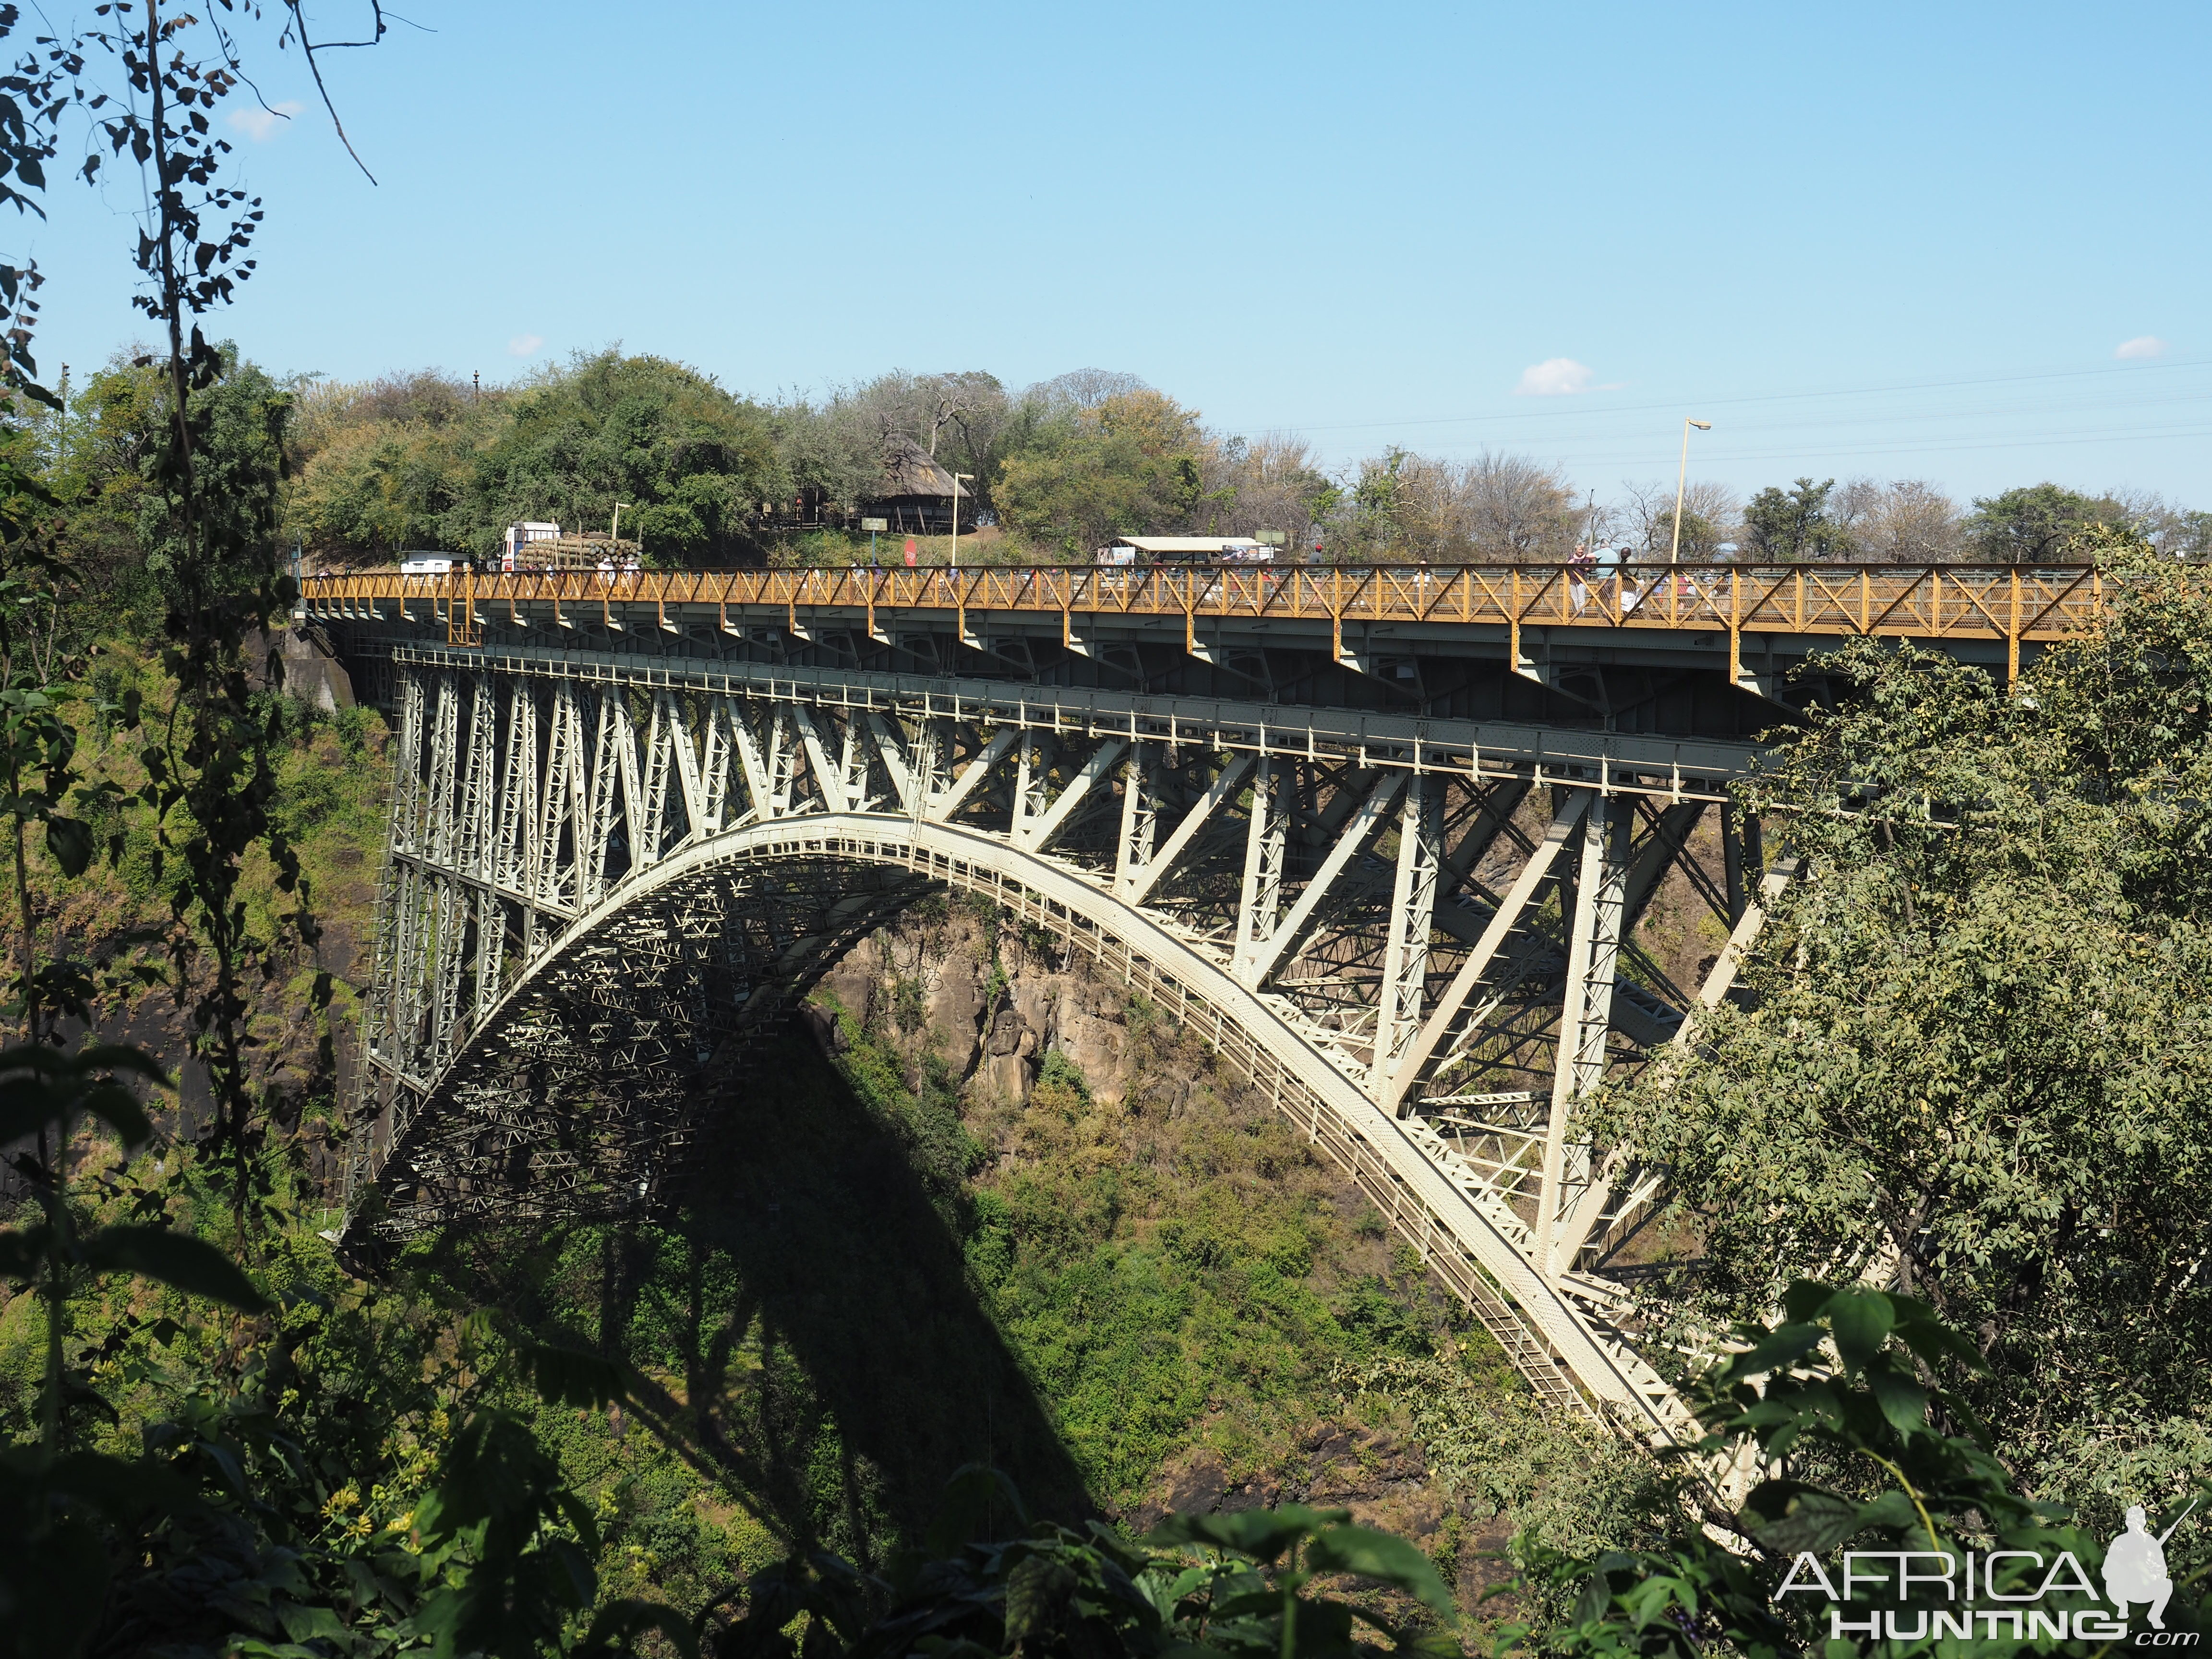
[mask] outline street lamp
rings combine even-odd
[[[951,538],[949,561],[950,567],[957,572],[957,556],[958,512],[958,505],[961,495],[960,485],[963,481],[973,482],[975,476],[955,473],[951,475],[954,483]]]
[[[1693,427],[1700,430],[1711,430],[1711,422],[1685,417],[1682,438],[1680,466],[1678,471],[1678,489],[1669,565],[1678,562],[1686,470],[1686,453],[1690,429]]]

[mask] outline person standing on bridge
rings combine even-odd
[[[1586,607],[1590,595],[1590,580],[1597,567],[1597,559],[1586,543],[1577,543],[1568,562],[1571,605],[1575,613],[1580,615]]]

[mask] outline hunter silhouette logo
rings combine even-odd
[[[2124,1517],[2126,1530],[2108,1547],[2102,1571],[2107,1595],[2124,1620],[2130,1616],[2131,1603],[2148,1603],[2149,1623],[2154,1629],[2164,1630],[2163,1613],[2174,1588],[2166,1569],[2163,1547],[2197,1502],[2193,1500],[2166,1530],[2154,1538],[2148,1533],[2146,1511],[2139,1505],[2128,1508]]]
[[[2134,1635],[2130,1646],[2194,1646],[2196,1632],[2167,1632],[2163,1616],[2174,1589],[2163,1548],[2198,1502],[2194,1499],[2161,1534],[2149,1533],[2146,1510],[2138,1504],[2125,1511],[2125,1528],[2104,1552],[2102,1598],[2070,1551],[2048,1559],[2040,1551],[2025,1549],[1845,1551],[1834,1579],[1812,1552],[1799,1553],[1773,1596],[1778,1602],[1791,1594],[1820,1594],[1829,1601],[1830,1639],[1860,1637],[1875,1640],[1972,1639],[2014,1641],[2127,1640],[2131,1612],[2137,1605],[2148,1609],[2148,1628]]]

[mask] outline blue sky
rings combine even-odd
[[[2039,479],[2146,489],[2212,507],[2212,233],[2201,78],[2212,49],[2212,9],[2199,5],[1257,5],[496,4],[400,0],[405,17],[380,48],[326,58],[332,91],[376,186],[338,149],[296,53],[258,47],[263,94],[295,116],[230,131],[269,214],[258,273],[216,326],[272,368],[357,378],[429,364],[495,380],[609,342],[680,358],[757,397],[907,369],[988,368],[1014,386],[1086,365],[1137,373],[1232,432],[1298,429],[1338,464],[1393,444],[1458,457],[1500,447],[1554,461],[1604,496],[1624,478],[1671,477],[1683,413],[1716,422],[1692,447],[1692,468],[1746,490],[1800,474],[1930,477],[1965,496]],[[98,191],[63,182],[29,245],[48,272],[40,365],[95,363],[142,329],[127,306],[136,180],[116,170]],[[367,9],[323,1],[319,27],[353,28]]]

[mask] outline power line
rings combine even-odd
[[[1712,398],[1677,398],[1658,402],[1565,409],[1534,409],[1503,414],[1403,418],[1357,422],[1314,422],[1271,428],[1267,430],[1299,433],[1373,429],[1386,428],[1451,424],[1493,424],[1565,418],[1596,418],[1613,415],[1677,410],[1694,404],[1698,408],[1722,408],[1829,398],[1855,397],[2081,379],[2117,374],[2133,375],[2212,367],[2212,358],[2194,358],[2159,363],[2111,365],[2091,369],[2059,370],[1845,388]]]
[[[1930,454],[2127,441],[2141,442],[2212,436],[2212,426],[2197,425],[2130,429],[2103,434],[2031,434],[1982,441],[1934,443],[1911,441],[1846,447],[1823,447],[1816,453],[1802,447],[1759,450],[1709,450],[1702,459],[1706,469],[1740,461],[1790,459],[1816,463],[1832,459],[1905,454]],[[1594,455],[1567,453],[1556,457],[1559,465],[1575,467],[1632,465],[1650,461],[1649,450],[1615,455]]]

